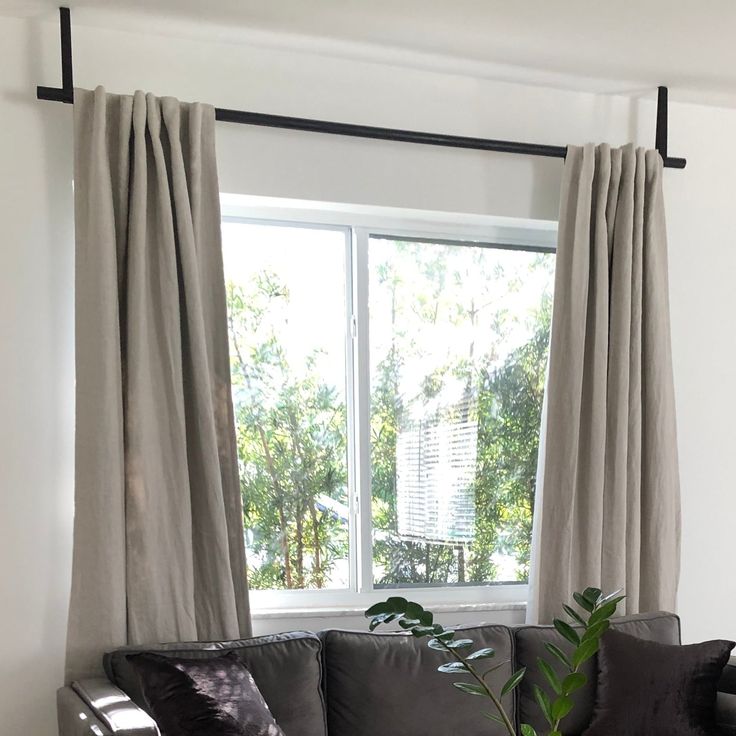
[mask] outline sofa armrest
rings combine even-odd
[[[71,687],[63,687],[57,691],[57,709],[59,736],[110,736],[110,732],[104,724],[98,720],[90,708],[77,694]]]
[[[156,723],[148,714],[131,701],[127,695],[103,678],[82,680],[72,683],[71,687],[62,688],[58,694],[59,722],[60,736],[160,736]]]

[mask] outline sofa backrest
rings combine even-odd
[[[493,709],[451,687],[453,676],[437,673],[437,666],[448,660],[446,654],[428,648],[426,639],[417,639],[407,633],[329,630],[321,633],[295,632],[234,641],[203,643],[177,643],[143,647],[127,647],[104,655],[104,666],[109,679],[141,707],[146,708],[136,675],[125,657],[132,652],[151,651],[167,656],[211,658],[231,651],[244,661],[286,736],[389,736],[505,736],[505,728],[483,717],[482,713]],[[492,647],[497,655],[487,665],[504,664],[489,676],[488,682],[497,692],[515,669],[526,667],[528,671],[515,695],[504,698],[505,709],[517,723],[529,723],[541,734],[546,727],[531,690],[535,684],[549,690],[537,667],[537,657],[543,657],[561,674],[561,668],[544,646],[551,642],[566,652],[571,647],[552,626],[517,626],[485,624],[457,628],[479,648]],[[680,620],[675,614],[653,613],[613,619],[613,628],[647,640],[675,644],[680,643]],[[562,724],[565,736],[579,736],[589,724],[594,706],[598,663],[594,657],[582,667],[589,683],[575,694],[576,707]]]
[[[135,673],[125,657],[132,652],[148,651],[166,656],[209,659],[232,651],[240,658],[251,673],[273,714],[287,736],[327,736],[326,711],[322,688],[322,642],[317,635],[305,632],[293,632],[242,640],[206,643],[174,643],[155,646],[123,648],[104,655],[104,666],[109,679],[143,709],[147,709]]]
[[[533,685],[538,685],[549,692],[549,685],[538,670],[537,658],[542,657],[550,663],[559,675],[564,669],[545,647],[546,642],[554,644],[565,652],[570,650],[571,645],[551,626],[520,626],[514,628],[515,656],[517,667],[527,667],[527,673],[519,688],[518,697],[518,713],[519,723],[529,723],[540,733],[546,732],[546,723],[533,695]],[[680,644],[680,620],[675,614],[659,612],[612,619],[612,628],[643,639],[668,644]],[[590,723],[595,699],[597,676],[597,658],[593,657],[581,669],[588,678],[586,686],[574,694],[575,708],[563,722],[563,732],[567,735],[577,736],[583,732]]]
[[[487,709],[480,698],[470,698],[451,686],[452,681],[467,679],[461,676],[437,673],[437,667],[448,660],[447,654],[428,648],[426,639],[418,639],[407,633],[370,633],[366,631],[348,631],[330,630],[321,633],[324,645],[325,681],[329,732],[330,736],[445,736],[455,733],[464,736],[501,736],[506,733],[503,727],[485,718],[481,713]],[[502,624],[460,627],[459,634],[473,640],[476,649],[488,647],[495,649],[496,655],[493,660],[481,660],[491,666],[507,661],[487,679],[498,691],[512,673],[513,643],[511,630]],[[511,718],[515,717],[515,704],[512,696],[507,696],[503,701]]]

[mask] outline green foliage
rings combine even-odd
[[[453,686],[466,694],[488,698],[494,706],[496,713],[482,713],[485,717],[503,725],[509,736],[538,736],[530,724],[521,724],[519,735],[502,704],[502,698],[519,686],[526,673],[525,667],[515,671],[496,694],[486,680],[489,674],[506,664],[508,660],[482,672],[475,667],[477,662],[495,657],[495,650],[485,647],[464,656],[460,651],[473,648],[473,640],[456,638],[456,629],[446,628],[434,621],[434,615],[419,604],[402,597],[395,596],[375,604],[365,611],[365,616],[370,619],[369,629],[373,632],[378,626],[396,622],[398,626],[418,638],[428,638],[428,647],[449,655],[452,659],[438,666],[438,673],[468,676],[473,681],[452,682]],[[574,708],[573,694],[586,684],[587,678],[578,668],[597,652],[600,638],[607,629],[619,603],[624,597],[617,592],[606,596],[597,588],[588,588],[582,593],[573,596],[588,617],[579,614],[568,606],[563,606],[575,623],[580,625],[582,632],[577,631],[562,619],[554,619],[554,627],[574,648],[568,656],[552,643],[546,645],[547,649],[564,669],[562,676],[552,664],[540,657],[537,662],[539,670],[546,680],[552,692],[551,696],[537,684],[532,686],[535,699],[550,728],[548,736],[561,736],[560,723]]]
[[[313,355],[297,374],[289,364],[278,338],[284,304],[289,298],[288,291],[273,273],[263,273],[256,278],[248,291],[228,284],[228,305],[233,387],[245,528],[250,536],[250,550],[259,562],[248,561],[250,582],[253,588],[283,588],[324,587],[335,559],[347,557],[347,536],[343,526],[319,501],[320,495],[344,502],[347,477],[346,461],[345,408],[334,392],[316,373]]]
[[[551,311],[551,296],[542,299],[536,312],[528,315],[529,339],[499,359],[513,320],[496,292],[515,293],[522,277],[506,273],[498,263],[490,266],[481,249],[452,248],[412,243],[391,243],[392,256],[379,264],[371,277],[390,303],[391,342],[383,346],[371,382],[371,483],[374,538],[374,569],[382,571],[375,583],[388,586],[490,582],[499,579],[493,555],[508,555],[516,560],[519,581],[527,577],[535,487],[536,459]],[[275,274],[264,270],[243,286],[227,285],[232,378],[245,527],[249,553],[249,578],[252,589],[324,587],[337,561],[348,558],[347,522],[325,508],[324,497],[347,505],[346,407],[342,396],[319,375],[319,350],[309,355],[303,365],[290,365],[284,337],[290,297],[288,286]],[[461,381],[477,397],[478,435],[474,543],[461,547],[408,540],[399,536],[396,485],[396,453],[398,436],[411,406],[431,402],[449,381]],[[481,350],[470,341],[466,355],[449,354],[446,364],[429,366],[411,394],[401,393],[400,380],[408,356],[422,357],[414,335],[443,320],[461,331],[476,323],[484,309],[492,336]],[[528,261],[528,274],[551,270],[553,257],[540,255]]]
[[[416,638],[427,638],[429,648],[445,653],[453,659],[438,666],[438,672],[453,675],[466,675],[475,681],[457,681],[452,683],[453,687],[467,694],[488,698],[494,706],[496,713],[484,714],[488,718],[503,724],[510,736],[516,736],[512,722],[500,700],[515,689],[523,678],[525,672],[523,668],[514,672],[502,687],[499,695],[495,694],[486,681],[486,677],[505,662],[482,673],[476,668],[475,663],[495,657],[495,651],[490,648],[483,648],[463,656],[461,651],[473,648],[473,640],[464,638],[456,638],[456,631],[451,628],[446,628],[435,622],[432,612],[426,610],[419,604],[402,597],[394,596],[372,606],[365,611],[365,616],[371,619],[369,626],[371,631],[375,630],[378,626],[396,621],[401,628],[407,630]]]
[[[469,564],[470,579],[478,581],[493,580],[496,575],[486,550],[500,551],[515,556],[519,565],[519,580],[527,580],[531,545],[531,534],[536,485],[537,458],[551,317],[551,298],[543,299],[540,311],[536,315],[536,327],[531,339],[508,356],[500,369],[493,371],[481,365],[479,369],[479,400],[478,471],[475,487],[476,511],[476,527],[474,551]]]
[[[550,728],[550,736],[560,734],[560,722],[573,710],[574,702],[571,696],[586,684],[587,678],[580,670],[581,666],[597,653],[601,637],[610,626],[610,619],[615,613],[618,605],[624,598],[619,591],[604,596],[599,588],[588,588],[581,593],[574,593],[573,597],[582,613],[567,605],[562,606],[576,628],[562,619],[555,619],[553,623],[558,633],[574,647],[570,654],[565,654],[552,643],[547,643],[546,648],[556,661],[554,664],[542,658],[538,658],[538,667],[549,685],[551,696],[540,687],[534,686],[535,698]]]
[[[499,579],[493,557],[497,552],[517,559],[519,581],[527,579],[536,481],[536,465],[551,316],[551,294],[543,294],[537,311],[529,315],[531,337],[499,360],[498,355],[514,322],[499,302],[499,288],[513,294],[519,287],[498,262],[489,270],[486,254],[479,250],[453,249],[445,250],[424,244],[392,243],[392,257],[379,265],[376,274],[378,285],[389,296],[392,340],[374,376],[371,395],[373,525],[377,532],[373,548],[376,567],[385,571],[376,583],[389,586],[475,582],[482,583]],[[450,378],[463,382],[477,397],[478,436],[474,543],[465,549],[399,538],[396,508],[396,441],[409,405],[428,403]],[[445,319],[461,329],[476,325],[484,309],[493,315],[488,329],[496,337],[481,351],[470,341],[467,354],[449,356],[447,364],[433,370],[419,382],[416,395],[402,395],[398,381],[408,356],[422,355],[414,334]],[[540,255],[528,261],[528,274],[551,271],[553,257]],[[467,289],[471,282],[478,288]]]

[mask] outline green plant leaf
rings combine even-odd
[[[577,632],[566,622],[560,619],[554,619],[553,623],[555,628],[564,638],[575,646],[580,645],[580,638]]]
[[[576,603],[587,612],[592,613],[595,607],[593,603],[588,602],[580,593],[574,591],[573,596]]]
[[[452,674],[466,673],[469,672],[467,667],[463,662],[454,661],[441,664],[437,669],[440,673]]]
[[[483,696],[487,696],[486,691],[479,685],[472,683],[456,682],[452,685],[463,692],[473,695]]]
[[[451,649],[462,649],[467,648],[472,646],[474,642],[470,639],[455,639],[447,642],[447,647]]]
[[[551,643],[545,643],[545,647],[550,654],[551,654],[563,664],[570,670],[572,670],[573,666],[569,658],[563,653],[561,649],[555,645]]]
[[[465,658],[468,660],[477,660],[491,658],[495,656],[495,650],[491,648],[484,648],[476,651],[470,654]]]
[[[400,627],[404,629],[409,629],[420,624],[420,621],[417,619],[410,619],[403,617],[398,622]]]
[[[507,681],[504,685],[501,690],[501,696],[503,697],[517,687],[522,680],[526,672],[526,668],[521,668],[514,673]]]
[[[389,612],[388,606],[387,606],[385,601],[382,601],[371,606],[365,611],[364,616],[368,618],[372,618],[376,615]]]
[[[624,600],[625,600],[626,596],[620,595],[622,596],[616,596],[600,603],[599,602],[599,607],[603,605],[605,605],[609,603],[615,603],[617,607],[619,605],[618,604]]]
[[[424,612],[424,608],[416,602],[408,601],[405,610],[405,616],[408,618],[415,619],[419,621],[421,617]]]
[[[375,616],[374,616],[369,625],[369,630],[372,631],[380,625],[390,623],[396,619],[398,615],[391,613],[381,613]]]
[[[583,598],[595,606],[597,604],[598,604],[602,596],[602,592],[600,589],[593,587],[587,587],[582,593]]]
[[[567,605],[563,605],[563,608],[568,615],[572,618],[574,622],[580,625],[585,627],[587,625],[584,619],[571,607]]]
[[[549,725],[553,725],[554,722],[551,715],[551,703],[549,698],[545,692],[538,686],[534,684],[533,689],[535,698],[543,714]]]
[[[561,694],[561,684],[559,678],[550,665],[550,664],[540,657],[537,660],[538,667],[549,683],[553,690],[557,695]]]
[[[432,626],[434,620],[433,613],[430,611],[424,610],[421,615],[419,620],[423,625],[428,626]],[[442,627],[439,628],[442,629]]]
[[[606,619],[607,620],[599,621],[587,629],[582,638],[581,642],[593,639],[598,639],[610,626],[610,621]]]
[[[411,633],[417,638],[420,638],[426,636],[433,636],[434,634],[432,627],[416,626],[411,629]]]
[[[445,641],[453,639],[455,635],[455,631],[446,629],[441,632],[436,634],[436,638]]]
[[[612,601],[596,609],[591,615],[588,622],[588,627],[592,626],[601,621],[608,619],[615,613],[617,605],[614,601]]]
[[[505,660],[501,662],[488,669],[483,673],[482,678],[483,680],[489,674],[499,669],[504,666],[510,662],[510,660]]]
[[[440,651],[447,651],[447,645],[442,641],[438,638],[431,638],[428,643],[429,648]]]
[[[551,707],[551,714],[554,721],[556,722],[560,720],[570,713],[574,705],[573,700],[568,696],[562,695],[554,700]]]
[[[626,597],[621,595],[623,589],[619,589],[601,598],[598,605],[602,605],[611,601],[616,598],[618,603]]]
[[[522,736],[537,736],[535,729],[531,725],[523,723],[525,724],[521,724],[521,732]]]
[[[562,732],[557,730],[553,730],[552,732],[551,730],[549,736],[562,736]]]
[[[503,724],[505,725],[503,720],[500,716],[492,714],[493,713],[482,713],[483,716],[498,723]]]
[[[386,601],[387,610],[393,613],[402,615],[406,613],[406,609],[408,605],[407,599],[400,597],[389,597]]]
[[[433,615],[431,611],[427,611],[419,604],[410,600],[407,604],[406,609],[405,616],[410,619],[416,620],[417,623],[427,627],[433,625]],[[438,627],[441,632],[443,627]]]
[[[598,605],[591,617],[595,622],[607,618],[609,618],[614,615],[619,603],[625,598],[620,596]]]
[[[576,668],[589,659],[598,651],[599,645],[599,640],[595,639],[591,639],[581,644],[574,653],[572,659],[573,666]]]
[[[578,690],[586,684],[587,678],[583,673],[575,672],[566,676],[561,683],[561,692],[565,695],[569,695]]]

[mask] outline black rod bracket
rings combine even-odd
[[[658,86],[655,143],[655,147],[662,157],[665,167],[678,168],[685,168],[687,160],[679,158],[672,158],[668,156],[668,88],[665,86]]]
[[[215,114],[218,121],[346,136],[458,148],[559,158],[565,159],[567,146],[560,146],[425,132],[302,118],[244,111],[216,108]],[[60,88],[37,86],[37,99],[74,104],[74,95],[71,22],[71,16],[69,7],[59,7],[60,24],[62,84]],[[664,167],[682,169],[686,167],[686,159],[669,157],[667,150],[667,87],[658,87],[656,137],[656,148],[662,157]]]
[[[37,86],[37,99],[56,101],[73,105],[74,97],[71,25],[71,16],[69,7],[59,7],[60,23],[60,35],[62,82],[62,88]]]
[[[660,154],[664,161],[667,157],[668,135],[668,87],[658,86],[657,107],[655,145],[656,149]]]

